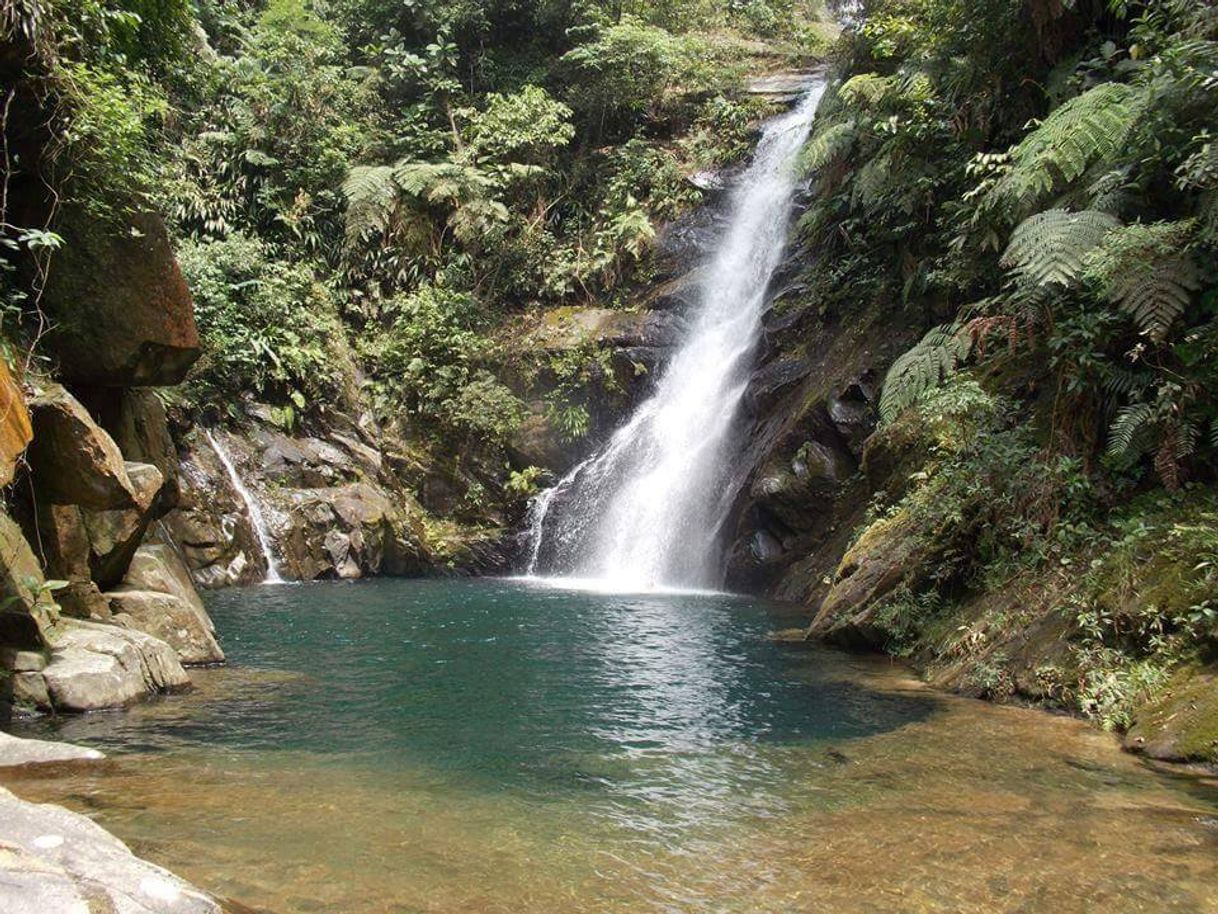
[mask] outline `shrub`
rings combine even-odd
[[[382,408],[403,407],[435,423],[447,424],[480,438],[493,441],[505,439],[523,419],[523,405],[483,364],[489,353],[490,344],[481,333],[487,319],[473,296],[429,285],[389,303],[386,308],[392,324],[384,331],[364,341],[361,349],[375,376],[375,386]]]
[[[178,250],[178,259],[195,301],[195,310],[203,345],[203,355],[190,380],[196,402],[206,404],[218,395],[228,399],[246,390],[279,402],[291,402],[301,409],[313,400],[332,395],[340,377],[328,343],[339,330],[333,302],[327,288],[317,280],[309,266],[279,260],[263,241],[236,234],[222,240],[188,241]]]

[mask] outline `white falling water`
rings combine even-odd
[[[285,583],[278,570],[278,565],[271,548],[271,541],[265,517],[257,500],[244,484],[229,453],[221,444],[210,429],[205,429],[205,436],[224,468],[234,489],[244,504],[253,527],[268,570],[263,582],[270,584]]]
[[[739,414],[761,328],[768,286],[783,257],[796,182],[795,159],[808,134],[824,85],[817,83],[794,110],[767,123],[752,162],[732,192],[727,229],[709,265],[687,337],[667,367],[654,393],[598,452],[537,498],[529,516],[532,540],[529,574],[591,579],[606,589],[627,591],[674,587],[716,587],[722,582],[717,541],[733,497],[726,479],[738,442]]]

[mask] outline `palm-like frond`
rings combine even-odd
[[[957,323],[937,327],[928,332],[919,343],[895,360],[885,379],[879,403],[881,421],[886,424],[890,422],[906,409],[916,403],[951,376],[968,357],[972,349],[973,337]]]
[[[1024,283],[1035,286],[1073,286],[1082,278],[1086,255],[1100,243],[1108,233],[1120,227],[1119,221],[1109,214],[1091,210],[1075,213],[1053,208],[1025,219],[1015,230],[1002,259],[1002,265],[1010,269]]]

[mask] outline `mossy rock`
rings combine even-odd
[[[851,649],[882,649],[887,639],[877,617],[885,598],[903,584],[910,585],[921,579],[929,566],[934,546],[919,534],[913,514],[904,510],[873,523],[856,539],[839,563],[831,588],[823,601],[808,633]]]
[[[1218,665],[1212,664],[1204,668],[1190,667],[1178,672],[1154,700],[1136,712],[1134,722],[1125,737],[1125,747],[1158,760],[1218,763]]]

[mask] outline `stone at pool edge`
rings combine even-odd
[[[68,743],[20,738],[0,731],[0,768],[77,761],[95,761],[104,759],[105,755],[100,751]],[[3,832],[0,828],[0,841],[3,841]]]
[[[87,818],[59,806],[25,802],[0,787],[0,911],[33,912],[40,914],[79,914],[84,911],[106,910],[132,914],[224,914],[219,902],[164,869],[134,856],[124,843]]]
[[[119,708],[154,694],[188,687],[189,679],[172,647],[155,637],[123,627],[75,620],[63,620],[55,631],[50,662],[43,671],[14,674],[13,679],[14,704],[46,710],[77,712]]]

